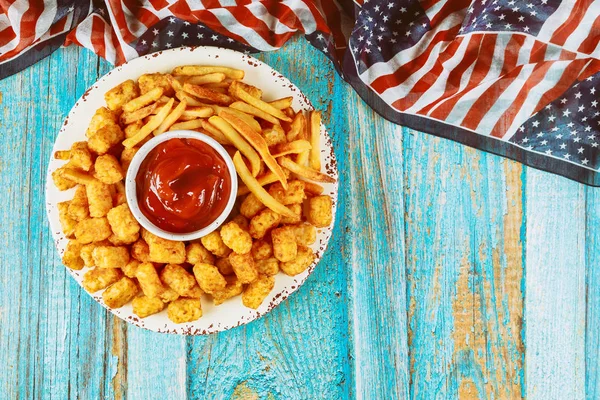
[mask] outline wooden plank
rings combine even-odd
[[[557,176],[530,169],[527,172],[527,205],[526,286],[525,317],[527,399],[580,399],[584,397],[585,377],[584,335],[585,331],[585,227],[585,190],[584,186]]]
[[[524,369],[523,360],[523,340],[521,336],[522,306],[521,280],[522,268],[522,245],[520,232],[523,222],[521,166],[513,162],[420,133],[411,131],[404,137],[406,228],[409,311],[409,346],[412,398],[520,398],[522,391]]]
[[[586,263],[586,297],[587,301],[586,316],[585,364],[586,372],[586,399],[600,399],[600,283],[600,188],[587,187],[586,192]]]

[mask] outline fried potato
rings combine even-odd
[[[73,198],[70,202],[68,208],[68,216],[75,220],[78,221],[89,218],[89,206],[86,193],[86,187],[80,184],[76,189]]]
[[[286,136],[288,141],[290,142],[296,139],[302,130],[306,122],[302,110],[295,115],[293,120],[291,124],[290,123],[290,128]]]
[[[272,150],[273,152],[273,157],[276,158],[286,155],[293,154],[297,154],[311,149],[311,146],[309,142],[305,140],[297,140],[292,142],[284,143],[274,146]]]
[[[235,252],[241,254],[245,254],[251,251],[252,247],[252,239],[250,235],[247,231],[243,229],[234,221],[230,221],[222,226],[220,230],[220,234],[224,244]]]
[[[293,101],[293,97],[289,96],[290,97],[287,97],[275,100],[268,103],[269,104],[273,107],[280,110],[285,109],[289,107],[291,107]]]
[[[124,174],[121,166],[118,160],[114,156],[109,154],[105,154],[96,158],[94,171],[94,177],[100,181],[106,184],[113,184],[120,181],[124,178]]]
[[[332,198],[326,195],[320,195],[309,199],[308,206],[308,216],[307,214],[308,221],[317,227],[322,228],[326,227],[330,225],[332,221]]]
[[[183,88],[184,91],[198,98],[210,101],[210,102],[223,105],[228,105],[234,100],[229,96],[212,89],[201,86],[188,83],[184,83]]]
[[[288,188],[286,189],[278,182],[272,184],[269,188],[268,193],[276,200],[282,204],[286,205],[295,204],[299,204],[303,202],[306,197],[304,189],[304,182],[299,180],[290,180],[288,183]]]
[[[113,245],[117,246],[128,245],[134,243],[138,240],[140,236],[138,232],[129,236],[121,237],[113,233],[108,239],[109,242]]]
[[[180,297],[178,293],[172,289],[170,288],[166,288],[166,289],[159,297],[163,303],[169,303],[173,301],[178,299]]]
[[[149,262],[162,263],[179,264],[185,262],[186,255],[185,250],[185,246],[183,242],[173,241],[161,238],[153,234],[146,230],[142,230],[142,236],[144,240],[148,245],[149,249]]]
[[[178,122],[172,125],[169,129],[169,131],[182,130],[196,130],[202,126],[203,119],[193,119],[195,120],[190,120],[182,122]]]
[[[182,120],[183,119],[191,120],[199,118],[207,118],[213,115],[214,113],[213,109],[209,107],[187,107],[181,116]]]
[[[273,253],[273,249],[271,243],[265,240],[260,239],[254,241],[252,245],[252,255],[255,260],[263,260],[272,257]]]
[[[138,265],[135,271],[135,275],[145,296],[152,298],[159,297],[164,291],[166,289],[163,285],[156,270],[155,266],[151,263],[147,262],[148,263],[142,263]]]
[[[72,167],[80,169],[85,171],[89,171],[93,164],[92,156],[88,147],[87,142],[75,142],[71,147],[69,154],[69,163]]]
[[[141,119],[139,120],[127,125],[123,130],[125,138],[129,138],[135,136],[139,131],[144,124],[144,121]]]
[[[305,192],[309,195],[314,195],[312,196],[320,195],[324,192],[324,188],[316,183],[307,181],[303,181],[305,186]]]
[[[192,322],[202,317],[202,311],[200,299],[184,298],[180,298],[168,304],[167,311],[168,318],[175,323],[181,323]]]
[[[274,229],[271,233],[273,246],[273,254],[280,262],[287,262],[295,259],[297,255],[297,244],[293,228],[289,226],[286,226]]]
[[[264,209],[250,220],[249,232],[251,236],[256,239],[262,239],[268,231],[278,226],[281,220],[281,215],[269,209]]]
[[[232,218],[231,221],[236,223],[240,228],[246,231],[248,231],[249,227],[249,220],[244,216],[240,214],[239,214]]]
[[[182,296],[187,296],[197,285],[195,278],[180,265],[176,264],[169,264],[164,267],[160,273],[160,280]]]
[[[276,258],[270,257],[272,258],[257,260],[255,261],[255,265],[258,272],[263,275],[272,276],[276,275],[279,271],[279,262]]]
[[[204,263],[214,265],[215,260],[215,256],[209,251],[200,243],[191,243],[186,246],[186,262],[193,265],[200,263]]]
[[[85,273],[82,282],[84,289],[90,293],[94,293],[98,291],[106,288],[119,280],[123,275],[121,270],[117,269],[95,268]]]
[[[211,83],[216,83],[224,81],[226,77],[225,73],[219,72],[215,72],[207,74],[192,76],[186,79],[186,83],[197,85],[203,85]]]
[[[132,301],[133,312],[139,317],[142,318],[155,314],[163,310],[166,306],[160,298],[155,298],[144,295],[134,298]]]
[[[140,129],[136,135],[127,139],[123,141],[123,145],[127,148],[131,148],[137,145],[162,124],[169,114],[172,108],[174,103],[174,99],[170,99],[169,102],[164,105],[156,115],[152,116],[146,124]]]
[[[64,265],[71,269],[76,270],[81,270],[84,266],[84,262],[80,255],[83,244],[82,244],[76,240],[69,240],[64,253],[62,257],[62,261]]]
[[[126,175],[127,171],[132,160],[135,155],[139,149],[138,147],[135,147],[131,148],[125,148],[121,154],[121,155],[120,159],[123,173]]]
[[[83,265],[87,267],[94,266],[94,263],[92,255],[93,249],[99,244],[93,243],[89,243],[91,244],[86,244],[81,247],[79,254],[83,262]]]
[[[89,213],[91,217],[104,217],[113,206],[112,198],[109,186],[106,184],[96,180],[86,185],[86,193],[89,205]]]
[[[69,238],[74,236],[76,226],[77,226],[78,222],[69,215],[68,211],[70,202],[66,201],[57,204],[57,207],[59,215],[59,221],[61,225],[64,235]]]
[[[191,106],[202,107],[206,105],[200,101],[192,96],[185,92],[181,89],[176,92],[176,96],[180,101],[184,101],[185,100],[188,105]]]
[[[314,262],[315,256],[313,252],[309,247],[299,246],[296,258],[292,260],[285,262],[280,262],[280,268],[286,275],[293,276],[303,272]]]
[[[298,245],[307,246],[312,245],[316,240],[316,236],[317,232],[315,226],[308,223],[299,223],[301,224],[291,225],[292,229],[293,229],[295,238]]]
[[[139,96],[139,92],[138,88],[136,84],[133,80],[127,80],[105,93],[104,97],[106,102],[109,109],[113,111],[119,111],[122,107],[122,106],[138,96]]]
[[[282,215],[280,223],[285,225],[288,224],[295,224],[300,222],[302,218],[302,214],[303,208],[301,204],[295,203],[297,204],[292,204],[287,207],[296,215],[293,217],[283,216]]]
[[[121,268],[125,266],[129,261],[129,252],[127,247],[121,246],[97,246],[93,249],[92,254],[93,260],[96,266],[102,268]]]
[[[224,243],[219,232],[218,231],[214,231],[209,234],[201,238],[201,242],[203,246],[217,257],[226,257],[231,251],[229,247]]]
[[[229,122],[228,122],[220,116],[214,116],[209,118],[209,122],[221,131],[224,135],[250,162],[252,170],[252,176],[255,176],[259,174],[261,160],[258,154],[250,144],[239,134],[237,130],[232,127]]]
[[[62,176],[68,180],[77,184],[86,185],[97,180],[86,172],[79,170],[68,168],[63,167],[61,172]]]
[[[156,87],[138,97],[132,99],[123,105],[122,108],[124,112],[132,112],[150,104],[159,100],[164,92],[164,88],[160,87]]]
[[[67,168],[61,167],[52,172],[52,176],[53,182],[57,189],[61,191],[69,190],[77,185],[77,183],[71,180],[65,176],[65,172],[69,172]]]
[[[127,204],[125,203],[111,209],[107,214],[107,218],[112,230],[117,237],[117,238],[124,239],[130,238],[135,235],[140,231],[140,226],[139,224],[131,212]]]
[[[219,305],[229,299],[241,294],[243,290],[243,285],[236,276],[228,276],[225,277],[227,284],[224,289],[212,293],[214,305]]]
[[[257,279],[258,275],[255,266],[254,260],[250,253],[244,254],[239,254],[232,252],[229,256],[229,260],[231,264],[233,270],[235,274],[241,283],[245,284],[250,283]]]
[[[228,257],[223,257],[225,258],[218,258],[215,263],[215,265],[219,270],[220,273],[225,276],[229,275],[234,274],[233,268],[230,261]]]
[[[236,116],[243,121],[252,128],[259,132],[262,130],[261,126],[258,121],[256,121],[252,115],[246,113],[236,109],[228,107],[212,106],[216,113],[218,114],[219,112],[226,111]]]
[[[274,182],[278,181],[277,177],[270,170],[263,175],[258,176],[256,179],[260,186],[264,186]],[[246,194],[250,193],[250,191],[247,186],[241,184],[238,188],[237,197],[242,196]]]
[[[139,239],[132,245],[131,250],[131,257],[141,262],[148,262],[150,258],[149,251],[149,247],[147,243],[143,239]]]
[[[226,67],[214,66],[202,66],[195,65],[191,66],[184,66],[176,67],[173,71],[173,75],[177,76],[204,75],[215,73],[223,73],[227,78],[239,80],[243,79],[245,74],[243,70],[240,70]]]
[[[94,133],[88,140],[88,148],[99,155],[105,154],[114,146],[121,142],[124,138],[124,133],[117,124],[111,123],[104,126]]]
[[[224,290],[227,283],[225,279],[221,274],[216,266],[204,263],[199,263],[193,266],[194,275],[200,287],[204,292],[209,293],[215,293],[213,292]]]
[[[261,100],[255,97],[250,94],[240,85],[238,81],[233,81],[229,88],[229,93],[233,96],[263,111],[281,120],[289,122],[292,120],[280,110]]]
[[[266,142],[269,147],[274,146],[281,144],[286,143],[286,136],[284,130],[278,125],[272,126],[274,127],[263,130],[262,134]]]
[[[329,176],[311,168],[301,165],[293,161],[285,156],[278,158],[278,161],[281,166],[302,177],[318,182],[335,183],[335,179]]]
[[[278,119],[267,113],[247,103],[240,101],[236,101],[229,105],[229,107],[243,112],[250,115],[260,118],[273,124],[277,125],[280,123]]]
[[[75,236],[80,243],[85,244],[102,241],[108,238],[112,233],[107,219],[105,217],[101,218],[91,218],[79,221],[75,227],[74,232]]]
[[[130,278],[136,278],[136,273],[138,266],[142,264],[137,260],[132,258],[131,258],[130,258],[129,262],[124,266],[121,269],[125,276],[126,276]]]
[[[242,294],[242,301],[245,306],[253,309],[257,309],[272,290],[275,284],[275,280],[273,276],[259,275],[257,279],[249,284],[246,288]]]
[[[182,100],[171,112],[163,121],[158,128],[154,130],[153,134],[156,136],[163,133],[169,129],[182,115],[186,109],[187,104],[185,100]]]
[[[320,172],[321,167],[320,156],[320,142],[321,114],[319,111],[310,111],[310,142],[312,147],[310,151],[309,157],[310,167]]]
[[[203,133],[207,134],[212,137],[216,140],[221,144],[228,145],[233,145],[233,143],[216,127],[207,121],[206,120],[202,120],[202,127],[204,131]]]
[[[165,76],[170,86],[174,92],[182,91],[183,89],[182,80],[176,78],[169,74]]]
[[[174,91],[172,88],[168,78],[169,75],[165,74],[158,73],[142,74],[138,79],[138,83],[141,95],[145,94],[158,87],[163,88],[163,94],[167,96],[174,96]]]
[[[130,302],[135,297],[139,290],[135,282],[131,279],[127,277],[122,277],[121,279],[114,283],[105,290],[102,295],[105,304],[111,308],[119,308]]]

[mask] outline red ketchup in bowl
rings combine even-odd
[[[136,177],[136,191],[139,208],[149,221],[159,228],[172,233],[187,233],[196,231],[209,225],[216,220],[226,207],[231,193],[231,177],[224,159],[211,146],[199,140],[174,138],[156,145],[142,162]]]

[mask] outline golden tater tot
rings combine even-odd
[[[79,242],[85,244],[102,241],[106,239],[112,234],[108,220],[105,218],[91,218],[83,220],[77,223],[74,232],[75,236]]]
[[[151,263],[140,263],[136,269],[135,276],[137,278],[143,292],[145,296],[152,297],[159,297],[160,295],[165,289],[153,264]]]
[[[59,215],[59,221],[63,230],[64,235],[67,237],[73,237],[76,227],[78,223],[76,220],[69,216],[68,210],[70,202],[66,201],[57,204],[58,211]]]
[[[281,220],[281,215],[269,209],[265,209],[257,215],[251,219],[250,224],[249,232],[252,237],[256,239],[262,239],[268,231],[274,228],[279,224]]]
[[[120,269],[95,268],[85,273],[82,283],[84,289],[90,293],[94,293],[98,291],[106,288],[119,280],[123,275]]]
[[[137,277],[135,276],[137,268],[141,263],[138,260],[130,258],[129,262],[124,266],[123,265],[122,270],[126,277],[133,278]]]
[[[136,84],[133,80],[128,80],[124,82],[106,92],[104,96],[106,102],[109,109],[113,111],[120,111],[121,107],[126,103],[135,98],[139,96],[139,92],[138,88]]]
[[[70,158],[69,164],[73,167],[81,169],[85,171],[89,171],[93,164],[92,157],[87,142],[83,141],[84,142],[75,142],[72,146],[70,150]]]
[[[131,212],[127,204],[125,203],[111,209],[106,215],[112,230],[117,237],[123,239],[130,238],[138,233],[140,229],[139,224]]]
[[[121,142],[124,138],[124,134],[119,125],[113,123],[105,125],[93,134],[88,141],[88,148],[100,155],[105,154],[114,146]]]
[[[194,265],[198,263],[205,263],[209,264],[214,265],[215,260],[215,256],[210,252],[200,243],[191,243],[186,246],[186,262],[190,264]]]
[[[204,293],[202,289],[201,289],[199,285],[197,285],[195,286],[187,292],[186,291],[185,297],[190,298],[201,298]]]
[[[155,314],[163,310],[166,306],[164,302],[159,298],[154,298],[144,295],[134,298],[132,301],[133,312],[139,317],[142,318]]]
[[[94,181],[86,186],[86,193],[89,205],[89,213],[91,217],[104,217],[113,206],[111,191],[108,185],[99,181]]]
[[[312,245],[316,240],[316,233],[317,235],[316,229],[313,225],[306,223],[300,223],[302,224],[292,225],[292,228],[298,245],[307,246]]]
[[[135,297],[139,290],[135,282],[131,279],[127,277],[122,277],[121,279],[114,283],[105,290],[102,295],[104,301],[107,306],[111,308],[119,308],[130,302]]]
[[[249,193],[240,206],[240,214],[247,218],[251,219],[255,216],[261,211],[267,207],[253,194]]]
[[[106,184],[113,184],[120,181],[124,178],[124,174],[121,166],[117,158],[110,154],[106,154],[101,156],[97,157],[95,164],[95,175],[94,173],[95,178],[102,182]]]
[[[167,96],[173,96],[174,92],[168,79],[166,74],[156,73],[152,73],[150,74],[145,74],[141,75],[138,79],[138,83],[141,94],[144,94],[157,87],[160,87],[164,90],[163,94]]]
[[[54,184],[58,190],[63,191],[76,187],[77,183],[65,177],[64,173],[67,168],[61,167],[52,172],[52,178]]]
[[[241,283],[249,283],[254,281],[258,276],[255,266],[254,260],[250,253],[244,254],[239,254],[232,252],[229,256],[229,260],[236,276],[237,276]]]
[[[215,265],[219,270],[220,273],[225,276],[229,275],[234,274],[233,268],[230,261],[228,257],[223,257],[225,258],[218,258],[215,263]]]
[[[192,322],[199,319],[202,315],[201,303],[199,299],[181,298],[175,300],[168,305],[167,311],[169,319],[175,323],[179,323]]]
[[[297,245],[293,229],[289,226],[286,226],[272,230],[271,236],[272,234],[273,252],[275,257],[280,261],[285,262],[293,260],[297,254]]]
[[[89,206],[86,193],[86,187],[80,184],[76,189],[72,200],[69,205],[68,212],[70,217],[77,221],[89,218]]]
[[[281,217],[281,224],[295,224],[300,222],[302,218],[302,213],[303,209],[301,204],[292,204],[287,207],[296,215],[293,217],[291,217],[283,215]]]
[[[69,268],[75,270],[81,270],[84,266],[83,260],[80,255],[83,244],[82,244],[76,240],[69,240],[67,246],[63,255],[62,260],[63,264]]]
[[[295,259],[285,262],[280,262],[280,269],[286,274],[292,276],[296,275],[304,271],[311,265],[315,258],[313,251],[309,247],[299,246],[297,251],[297,255]]]
[[[330,196],[324,195],[320,195],[309,199],[308,206],[308,213],[307,218],[310,223],[317,227],[322,228],[326,227],[330,225],[332,221],[332,200]]]
[[[97,109],[91,120],[89,125],[86,131],[86,137],[89,138],[93,136],[97,131],[105,125],[109,124],[113,124],[118,121],[118,117],[114,112],[110,110],[105,107],[100,107],[102,108]]]
[[[273,248],[270,242],[260,239],[253,242],[252,247],[252,255],[255,260],[261,260],[270,258],[273,254]]]
[[[134,147],[132,148],[125,148],[121,154],[120,158],[122,170],[125,175],[133,158],[139,149],[139,147]]]
[[[183,242],[177,242],[161,238],[153,234],[146,230],[142,230],[142,236],[148,245],[149,247],[149,261],[159,263],[166,263],[179,264],[185,262],[186,257],[185,246]]]
[[[243,285],[236,276],[229,276],[225,278],[227,282],[225,288],[219,291],[212,293],[213,301],[214,305],[219,305],[227,300],[236,296],[242,293],[243,289]]]
[[[112,245],[119,246],[135,243],[139,238],[139,233],[136,233],[130,236],[126,237],[122,237],[118,236],[113,233],[108,239],[108,240]]]
[[[256,260],[255,264],[257,271],[261,274],[265,275],[272,276],[276,275],[279,271],[279,266],[280,262],[275,258],[267,258],[269,259]]]
[[[214,231],[209,234],[201,238],[201,242],[205,248],[218,257],[225,257],[231,252],[230,248],[226,246],[221,237],[220,233],[218,231]]]
[[[252,239],[249,233],[241,228],[236,222],[230,221],[221,227],[220,232],[221,237],[226,246],[230,248],[235,252],[241,254],[245,254],[251,251],[252,247]]]
[[[181,266],[177,264],[167,264],[160,273],[160,280],[177,292],[179,295],[184,296],[197,285],[195,278]]]
[[[279,202],[285,205],[296,204],[301,204],[306,197],[304,186],[304,182],[299,180],[289,180],[288,183],[288,188],[289,189],[285,190],[280,182],[273,183],[269,188],[268,193],[273,197]]]
[[[125,138],[129,138],[135,136],[144,124],[143,120],[139,120],[127,125],[123,131],[124,131]],[[125,149],[122,151],[125,152]]]
[[[226,280],[225,279],[216,266],[204,263],[199,263],[193,266],[194,275],[200,287],[204,292],[208,293],[212,293],[216,291],[223,290],[226,284]]]
[[[135,259],[141,262],[149,262],[149,248],[147,243],[143,239],[139,239],[131,246],[131,256]]]
[[[257,309],[273,288],[275,284],[275,280],[273,276],[259,275],[257,279],[248,285],[242,294],[242,301],[245,306],[253,309]]]
[[[163,303],[169,303],[179,298],[180,297],[178,293],[172,289],[170,288],[166,288],[159,296],[159,297]]]
[[[232,221],[238,224],[239,227],[246,231],[248,231],[249,227],[249,221],[247,218],[240,214],[238,214],[230,221]]]
[[[93,260],[96,266],[102,268],[121,268],[127,264],[129,260],[129,252],[127,247],[121,246],[97,246],[93,249],[92,254]]]

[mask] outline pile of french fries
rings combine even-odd
[[[306,270],[316,258],[309,246],[316,241],[317,229],[332,224],[332,200],[318,183],[334,183],[334,179],[321,171],[320,152],[321,112],[311,111],[308,116],[291,108],[292,97],[267,102],[262,99],[262,90],[242,82],[244,71],[225,67],[205,66],[180,66],[168,74],[157,73],[141,75],[137,81],[128,80],[108,91],[105,96],[107,106],[97,110],[86,132],[87,141],[77,142],[68,150],[55,152],[55,158],[67,161],[51,175],[59,190],[75,189],[73,199],[57,205],[64,235],[70,239],[63,257],[63,264],[77,271],[90,266],[83,279],[83,287],[91,293],[103,290],[102,297],[108,307],[119,308],[132,301],[133,313],[142,318],[167,309],[168,318],[177,323],[190,322],[202,317],[201,296],[211,297],[215,305],[241,294],[244,306],[257,309],[273,288],[277,272],[294,276]],[[169,131],[186,129],[200,132],[211,137],[224,146],[232,156],[240,181],[237,204],[228,221],[216,231],[196,241],[178,242],[160,238],[140,227],[127,205],[123,181],[133,157],[142,145],[153,137]]]

